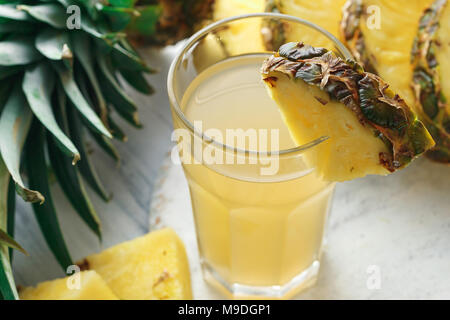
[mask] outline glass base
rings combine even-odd
[[[302,291],[312,286],[316,283],[320,267],[320,262],[316,260],[304,271],[295,277],[289,282],[281,286],[277,285],[273,286],[254,286],[244,285],[237,283],[229,283],[222,278],[214,269],[205,262],[202,262],[203,277],[208,283],[231,299],[287,299],[291,298]]]

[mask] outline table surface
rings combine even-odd
[[[388,177],[368,177],[337,185],[328,232],[328,244],[326,248],[317,285],[296,297],[306,299],[450,299],[450,167],[434,164],[424,159],[420,159],[408,168]],[[171,226],[185,242],[190,262],[194,295],[197,299],[223,298],[202,281],[187,185],[180,166],[173,165],[167,155],[171,147],[170,135],[172,130],[169,106],[166,94],[166,78],[168,69],[177,47],[170,47],[162,50],[146,50],[142,52],[149,64],[160,68],[160,74],[147,76],[157,92],[151,98],[129,91],[140,107],[140,115],[145,127],[139,131],[128,127],[129,142],[116,144],[122,158],[120,167],[95,147],[94,155],[100,176],[114,196],[110,203],[105,203],[90,190],[90,195],[102,221],[103,240],[101,244],[77,216],[57,185],[52,189],[67,244],[75,261],[89,254],[144,234],[150,229]],[[13,266],[17,284],[30,285],[42,281],[64,276],[44,241],[29,204],[19,200],[17,206],[17,238],[31,254],[30,258],[16,253]]]

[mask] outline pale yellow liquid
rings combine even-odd
[[[203,165],[189,164],[184,167],[189,184],[200,250],[204,263],[214,270],[223,280],[230,284],[236,283],[251,286],[267,286],[284,285],[310,267],[320,256],[325,222],[334,186],[317,178],[314,172],[299,161],[295,162],[296,167],[288,168],[293,164],[280,158],[280,166],[284,172],[292,172],[297,178],[284,178],[281,176],[265,177],[259,181],[243,179],[238,176],[231,177],[217,172]],[[192,82],[183,98],[182,108],[189,121],[202,120],[204,129],[216,128],[222,131],[232,128],[280,129],[280,149],[296,147],[275,104],[268,95],[261,80],[259,70],[264,57],[255,55],[233,58],[212,66],[201,74]]]

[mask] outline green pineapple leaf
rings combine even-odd
[[[53,139],[47,134],[48,155],[58,181],[64,193],[78,214],[98,237],[101,239],[101,225],[100,220],[97,215],[88,196],[78,170],[61,152],[55,145]],[[55,114],[59,124],[63,128],[64,132],[68,130],[66,107],[75,107],[72,105],[66,105],[65,97],[61,89],[58,89],[56,97],[59,107]]]
[[[71,34],[71,42],[77,45],[73,46],[75,54],[78,58],[78,60],[83,68],[89,80],[90,87],[95,95],[96,105],[99,110],[100,117],[104,125],[108,127],[108,121],[107,116],[108,112],[105,100],[102,93],[95,71],[94,59],[92,55],[92,47],[90,39],[85,33],[79,32],[75,32]],[[89,100],[89,96],[87,93],[88,84],[86,79],[79,77],[77,79],[78,84],[79,82],[80,89],[90,106],[94,106]]]
[[[103,90],[106,94],[106,99],[118,109],[126,113],[134,113],[137,109],[136,105],[132,100],[125,92],[121,87],[115,78],[111,70],[110,65],[107,60],[103,57],[97,57],[97,60],[100,71],[99,73],[101,81],[101,85]]]
[[[32,114],[21,91],[17,84],[11,93],[0,118],[0,152],[4,162],[16,184],[16,189],[25,201],[34,202],[44,202],[44,197],[37,191],[26,188],[20,174],[20,162],[23,146],[29,131],[32,119]]]
[[[61,129],[56,120],[51,107],[51,95],[54,89],[55,77],[53,72],[49,64],[46,62],[37,65],[26,72],[24,78],[22,86],[30,106],[34,114],[41,122],[54,136],[58,143],[58,147],[67,155],[73,158],[73,162],[75,163],[81,158],[78,151],[73,143]]]
[[[144,94],[150,94],[154,93],[154,90],[147,82],[142,74],[142,73],[131,70],[120,69],[120,73],[125,80],[129,84],[135,89],[140,92]]]
[[[72,108],[67,108],[67,115],[70,135],[75,144],[80,152],[81,156],[83,160],[79,162],[79,169],[81,173],[85,179],[90,185],[97,194],[105,201],[109,201],[111,197],[108,194],[99,178],[94,166],[90,160],[90,157],[86,148],[84,134],[82,125],[78,115],[76,113]]]
[[[113,137],[111,134],[103,124],[98,116],[89,105],[78,87],[73,77],[73,71],[69,69],[58,63],[54,63],[53,65],[59,75],[60,80],[65,92],[71,101],[88,122],[92,128],[109,138]]]
[[[108,121],[110,125],[112,132],[114,138],[120,141],[124,142],[128,141],[128,138],[124,132],[111,116],[108,116]]]
[[[17,36],[7,40],[0,41],[0,66],[5,66],[22,65],[29,64],[38,60],[42,59],[42,55],[35,49],[34,44],[34,37],[30,36]]]
[[[2,80],[23,71],[25,67],[21,66],[0,66],[0,80]],[[1,102],[0,104],[1,106]]]
[[[17,9],[15,4],[0,4],[0,18],[2,18],[20,21],[33,21],[34,19],[32,18],[25,12]]]
[[[23,247],[18,243],[10,236],[9,237],[8,233],[0,229],[0,245],[6,246],[10,248],[15,249],[21,252],[26,255],[29,255]]]
[[[7,211],[7,230],[8,234],[14,237],[15,231],[15,211],[16,199],[15,184],[14,182],[11,178],[10,181],[8,190]],[[9,247],[9,254],[11,263],[12,263],[13,257],[13,249]]]
[[[35,123],[33,127],[27,143],[27,153],[25,158],[25,162],[28,174],[30,186],[41,191],[47,200],[43,205],[33,204],[33,209],[34,213],[47,244],[63,269],[66,270],[68,266],[73,265],[73,262],[71,258],[64,239],[53,202],[50,190],[50,186],[48,174],[48,170],[42,170],[46,165],[45,153],[44,150],[45,136],[43,128],[39,126]]]
[[[43,4],[31,6],[27,5],[18,5],[17,8],[26,12],[35,19],[48,24],[53,27],[59,29],[64,29],[66,26],[66,12],[65,8],[60,5],[56,3],[46,3],[48,4]]]
[[[105,153],[112,157],[115,161],[119,163],[120,161],[120,156],[116,148],[110,140],[101,135],[94,131],[90,130],[89,131],[89,132],[96,142],[103,150]]]
[[[60,60],[65,59],[70,60],[74,57],[69,46],[69,40],[68,33],[58,30],[47,28],[40,32],[37,36],[35,42],[36,47],[41,54],[51,60]]]
[[[0,244],[0,294],[4,300],[14,300],[18,299],[18,295],[14,281],[12,270],[10,262],[9,253],[8,247]],[[8,188],[10,179],[10,175],[1,157],[0,158],[0,230],[6,230],[7,226],[8,196]]]

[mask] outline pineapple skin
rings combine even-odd
[[[371,174],[388,174],[406,166],[415,158],[434,146],[434,142],[423,124],[401,98],[389,89],[387,84],[377,76],[366,72],[358,65],[352,61],[344,61],[326,49],[313,47],[300,43],[288,43],[280,48],[279,52],[264,62],[261,72],[270,94],[280,107],[294,139],[300,146],[322,136],[329,136],[330,140],[315,147],[304,155],[306,159],[326,181],[345,181]]]
[[[413,85],[418,109],[424,122],[435,140],[437,144],[435,148],[427,152],[427,156],[434,161],[443,163],[450,164],[450,100],[450,80],[445,75],[447,70],[450,71],[450,3],[446,0],[436,0],[432,6],[425,11],[420,21],[419,30],[412,52]]]
[[[68,288],[67,283],[69,277],[41,283],[35,287],[28,287],[20,290],[20,299],[25,300],[118,300],[117,297],[106,284],[104,280],[94,271],[86,271],[79,273],[80,279],[80,290],[74,289],[72,290]]]
[[[152,232],[142,237],[116,245],[100,253],[89,256],[79,263],[80,267],[85,270],[94,270],[105,280],[107,284],[118,297],[123,300],[157,300],[168,299],[173,300],[192,299],[192,295],[189,266],[188,261],[183,243],[172,229],[168,228]]]
[[[343,16],[340,26],[340,38],[348,47],[359,64],[363,66],[366,71],[377,74],[390,84],[392,89],[405,99],[408,105],[414,107],[415,101],[411,86],[412,72],[410,64],[410,54],[417,31],[420,17],[425,9],[434,1],[432,0],[348,0],[343,9]],[[370,23],[375,22],[377,15],[367,11],[371,8],[379,8],[380,27]]]

